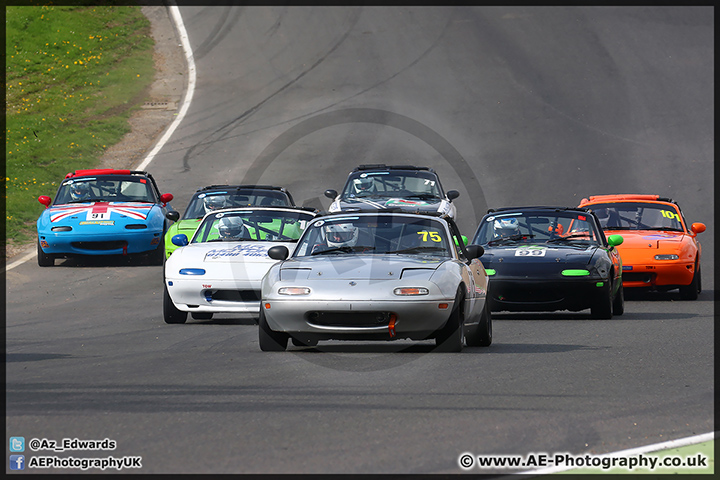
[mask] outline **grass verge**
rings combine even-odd
[[[54,196],[62,178],[72,170],[97,166],[106,149],[119,142],[130,129],[128,122],[130,115],[143,104],[154,78],[153,47],[149,20],[143,15],[139,6],[131,6],[126,5],[80,6],[9,6],[5,8],[6,22],[6,113],[5,234],[6,242],[23,243],[31,241],[35,235],[35,222],[44,207],[36,200],[39,195]]]

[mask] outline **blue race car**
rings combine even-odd
[[[39,196],[38,201],[46,207],[37,221],[38,242],[37,246],[38,266],[54,266],[54,259],[85,255],[113,255],[146,254],[152,264],[162,265],[164,260],[163,238],[169,224],[164,215],[173,208],[168,203],[174,198],[170,193],[161,194],[153,177],[148,172],[114,169],[95,169],[91,170],[79,170],[67,174],[60,186],[54,201],[48,196]]]

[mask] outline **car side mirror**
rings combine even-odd
[[[334,200],[337,197],[338,193],[336,190],[332,189],[327,189],[324,193],[324,194],[326,197]]]
[[[52,201],[51,197],[43,195],[38,197],[38,201],[42,204],[43,204],[47,209]],[[704,232],[704,227],[703,230]]]
[[[615,235],[610,235],[608,238],[608,244],[613,247],[619,246],[623,243],[624,239],[621,235]]]
[[[282,245],[278,245],[270,248],[267,253],[270,258],[276,260],[283,260],[287,259],[289,255],[289,251],[287,247]]]
[[[165,214],[166,218],[174,222],[178,221],[180,217],[180,213],[176,211],[170,211]]]
[[[169,193],[165,193],[160,196],[160,199],[161,203],[168,203],[172,201],[174,197],[173,195]]]
[[[478,245],[472,244],[474,245],[469,245],[466,247],[467,255],[470,260],[481,257],[484,253],[484,247],[480,245]]]
[[[184,234],[176,234],[178,235],[174,235],[171,239],[172,244],[177,245],[175,246],[182,247],[188,245],[189,243],[188,237]]]
[[[696,222],[698,223],[693,223],[691,226],[691,231],[697,234],[704,232],[706,230],[706,226],[704,223]]]
[[[448,198],[448,199],[452,201],[460,196],[460,192],[456,190],[451,190],[447,192],[446,195]]]

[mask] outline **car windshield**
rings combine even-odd
[[[291,204],[286,194],[280,191],[273,190],[247,189],[239,190],[224,190],[205,192],[194,195],[183,215],[182,219],[200,219],[207,213],[212,210],[217,210],[223,208],[257,206],[290,206]]]
[[[314,216],[312,213],[300,211],[243,209],[235,211],[223,211],[208,215],[196,231],[190,243],[197,243],[227,241],[257,241],[280,242],[292,242],[297,241],[308,223]]]
[[[447,231],[443,223],[433,218],[421,218],[396,215],[363,215],[359,216],[344,216],[322,219],[310,225],[300,241],[294,253],[294,257],[326,255],[384,254],[405,255],[427,255],[448,257],[452,256]]]
[[[349,177],[341,196],[343,199],[366,198],[401,198],[428,201],[439,201],[443,195],[437,176],[433,172],[412,170],[391,170],[387,171],[370,172],[362,171],[354,173]]]
[[[148,178],[137,176],[129,176],[113,175],[100,177],[90,177],[75,179],[71,178],[64,181],[59,189],[54,204],[61,204],[91,202],[142,202],[157,203],[158,199],[155,194],[151,182]]]
[[[596,204],[587,206],[599,217],[602,228],[606,230],[663,230],[684,231],[679,210],[672,204],[660,204],[641,202],[617,202],[619,203]]]
[[[602,244],[600,235],[591,216],[581,212],[556,211],[550,212],[542,212],[517,211],[498,213],[486,216],[481,223],[472,243],[483,245],[498,245],[524,243],[532,244],[545,243],[571,244],[584,243]]]

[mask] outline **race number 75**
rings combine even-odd
[[[442,241],[442,237],[436,232],[422,231],[418,231],[417,234],[421,236],[423,242],[427,242],[428,238],[433,242],[440,242]]]

